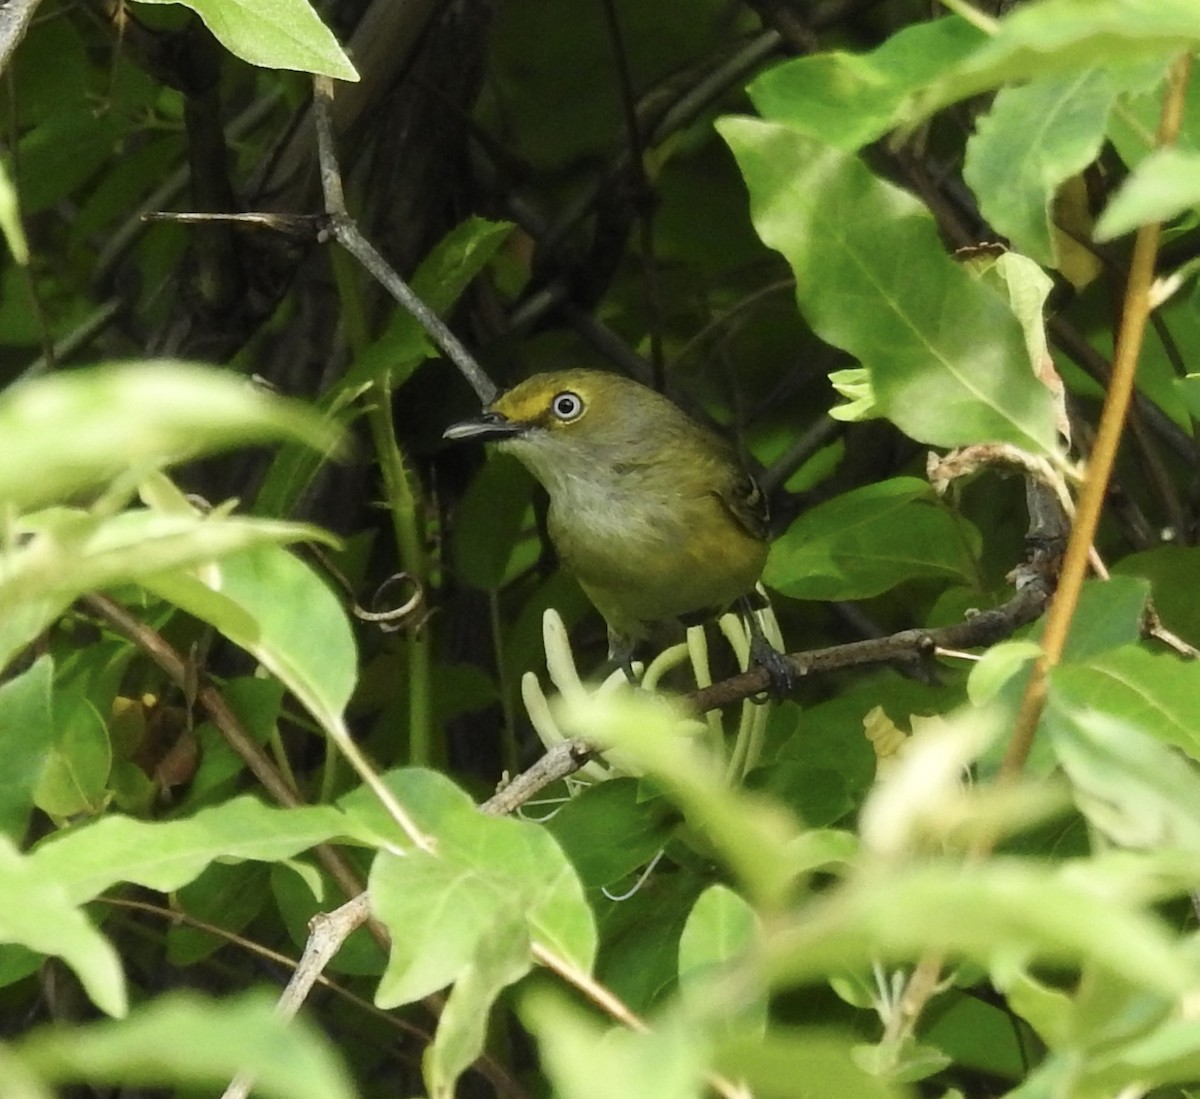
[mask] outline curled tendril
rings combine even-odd
[[[388,577],[376,590],[371,599],[372,609],[380,604],[386,591],[396,584],[405,583],[411,586],[412,594],[400,605],[383,610],[365,609],[356,602],[352,606],[352,613],[360,620],[378,625],[382,632],[390,633],[411,627],[420,630],[432,612],[426,606],[424,589],[419,580],[407,572],[399,572]]]

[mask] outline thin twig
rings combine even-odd
[[[1001,606],[980,612],[960,623],[933,629],[908,629],[887,636],[786,655],[798,679],[814,673],[892,662],[920,662],[930,659],[938,649],[959,650],[989,645],[1008,637],[1018,628],[1039,618],[1049,598],[1048,588],[1039,576],[1033,576],[1020,586],[1016,595]],[[756,667],[686,696],[685,701],[700,712],[723,707],[759,695],[771,686],[767,669]]]
[[[314,80],[314,113],[317,130],[321,182],[332,235],[421,325],[434,342],[458,368],[485,406],[495,398],[497,389],[470,353],[449,328],[422,300],[366,239],[347,213],[340,172],[337,165],[331,117],[333,82],[329,77],[317,76]]]
[[[532,766],[509,781],[494,795],[480,806],[482,812],[494,815],[505,815],[512,812],[548,785],[577,771],[587,763],[591,755],[591,748],[581,739],[576,738],[556,745],[550,749]]]

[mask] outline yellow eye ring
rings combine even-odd
[[[562,391],[554,396],[550,403],[550,409],[553,415],[562,422],[570,422],[579,418],[585,410],[585,403],[579,395],[571,391]]]

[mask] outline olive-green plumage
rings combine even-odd
[[[446,437],[491,439],[526,465],[549,492],[548,530],[559,555],[608,624],[614,642],[645,637],[654,621],[719,611],[753,590],[768,556],[764,499],[726,442],[655,391],[618,375],[578,369],[536,375],[498,397],[480,417],[447,428]]]

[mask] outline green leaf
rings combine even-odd
[[[1178,594],[1200,589],[1200,550],[1193,546],[1173,545],[1162,545],[1149,550],[1128,555],[1113,565],[1112,573],[1144,577],[1150,581],[1156,608],[1166,626],[1194,645],[1200,644],[1200,600],[1178,598]]]
[[[252,861],[235,863],[216,862],[209,865],[192,881],[182,886],[176,893],[174,904],[187,916],[232,933],[239,933],[262,911],[268,898],[268,882],[273,866],[262,862]],[[214,934],[190,923],[181,921],[170,925],[167,931],[167,961],[174,966],[191,965],[207,957],[228,943],[227,936]]]
[[[42,655],[26,670],[0,685],[0,757],[4,762],[0,770],[0,835],[19,843],[23,838],[34,802],[34,793],[55,739],[51,694],[54,666],[50,656]]]
[[[267,68],[288,69],[323,75],[346,81],[358,81],[359,75],[333,35],[306,0],[136,0],[148,4],[179,3],[195,12],[219,41],[233,53],[251,64]]]
[[[940,502],[928,483],[914,478],[896,478],[849,492],[803,513],[773,545],[763,579],[767,586],[793,598],[817,600],[869,598],[908,580],[923,578],[970,582],[976,577],[970,547],[978,538]]]
[[[1055,694],[1066,704],[1078,708],[1091,708],[1181,749],[1193,759],[1200,760],[1200,714],[1195,703],[1200,691],[1200,664],[1163,653],[1153,653],[1132,645],[1105,652],[1083,663],[1058,667],[1053,676]]]
[[[882,867],[820,898],[795,916],[791,925],[769,936],[764,948],[766,970],[775,988],[811,982],[846,969],[863,970],[878,962],[909,962],[930,951],[989,965],[1034,960],[1092,966],[1171,997],[1196,983],[1193,968],[1157,919],[1136,907],[1136,898],[1107,882],[1092,882],[1066,868],[997,858],[986,864],[966,866],[948,861],[933,861],[888,869]]]
[[[355,835],[354,821],[332,807],[270,808],[251,797],[243,796],[203,810],[188,819],[165,822],[143,822],[115,814],[50,838],[31,854],[28,865],[47,882],[63,889],[75,903],[84,903],[117,882],[129,882],[167,893],[195,879],[215,859],[251,859],[277,862],[338,836]]]
[[[699,897],[690,912],[679,943],[679,979],[682,999],[697,1019],[714,1015],[714,979],[730,964],[746,958],[761,938],[761,926],[757,915],[745,900],[726,886],[714,884]],[[715,1014],[729,1024],[736,1017],[741,1024],[765,1028],[768,1007],[765,989],[761,991],[733,1017],[730,1010],[734,1005],[722,1002]]]
[[[753,1031],[718,1041],[716,1048],[716,1068],[729,1078],[744,1081],[751,1093],[760,1099],[893,1099],[900,1099],[906,1092],[867,1072],[856,1063],[858,1039],[826,1029],[772,1027],[765,1036]]]
[[[1035,372],[1044,377],[1049,352],[1046,334],[1046,304],[1055,282],[1030,258],[1015,252],[1006,251],[997,256],[987,253],[962,259],[963,264],[969,272],[998,293],[1008,302],[1024,333],[1029,362],[1034,365]]]
[[[481,814],[471,799],[442,776],[429,771],[407,770],[390,775],[390,785],[413,819],[437,836],[436,854],[409,848],[399,855],[382,850],[372,865],[368,885],[373,913],[392,931],[392,946],[387,969],[375,995],[380,1006],[393,1006],[420,998],[459,979],[474,965],[494,974],[493,961],[479,961],[488,938],[514,936],[540,943],[585,972],[590,970],[596,946],[595,928],[578,879],[552,837],[538,825],[511,819],[499,819]],[[341,802],[349,814],[375,826],[394,844],[399,838],[377,803],[360,791]],[[506,969],[512,960],[499,959],[494,964]]]
[[[336,430],[303,404],[264,393],[246,379],[224,371],[166,361],[151,361],[58,372],[10,387],[0,394],[0,438],[5,439],[5,461],[0,467],[0,500],[23,509],[61,500],[99,486],[125,470],[148,471],[169,463],[233,447],[289,438],[326,451],[336,443]]]
[[[1112,197],[1097,223],[1094,236],[1097,241],[1108,241],[1149,223],[1170,221],[1189,210],[1200,206],[1200,152],[1169,148],[1154,151],[1139,163]]]
[[[80,814],[94,814],[103,810],[108,780],[112,764],[112,751],[105,722],[88,699],[77,693],[58,691],[55,698],[56,739],[35,791],[35,804],[53,817],[66,818]]]
[[[1194,1084],[1200,1074],[1200,1021],[1193,1019],[1171,1019],[1146,1036],[1100,1053],[1088,1062],[1083,1073],[1083,1083],[1097,1090],[1091,1093],[1118,1094],[1132,1086],[1144,1091],[1168,1084]]]
[[[586,887],[602,887],[617,881],[649,862],[669,841],[679,820],[674,811],[662,798],[647,799],[641,796],[641,781],[631,778],[615,778],[589,787],[570,799],[546,822],[545,826],[565,852]]]
[[[1083,587],[1061,660],[1064,665],[1086,662],[1106,652],[1136,645],[1142,635],[1142,627],[1150,591],[1146,581],[1136,577],[1114,576],[1108,580],[1090,579]],[[1031,633],[1031,640],[1039,641],[1044,631],[1044,619]]]
[[[1200,853],[1200,774],[1182,756],[1140,728],[1055,691],[1053,676],[1050,702],[1044,717],[1057,758],[1071,782],[1073,796],[1079,809],[1097,829],[1120,846],[1147,849],[1174,847]]]
[[[601,749],[618,748],[623,758],[658,783],[705,842],[711,845],[739,878],[755,902],[774,904],[787,894],[795,878],[795,870],[781,858],[764,857],[764,852],[783,852],[800,830],[795,820],[780,805],[760,796],[728,787],[722,763],[701,751],[697,742],[702,726],[679,712],[665,696],[615,691],[556,700],[553,710],[565,735],[580,736]]]
[[[1032,81],[1017,87],[1006,87],[998,93],[989,110],[976,121],[976,133],[968,143],[963,175],[979,200],[982,214],[997,231],[1010,239],[1014,248],[1046,266],[1058,266],[1058,254],[1051,208],[1059,186],[1094,160],[1103,144],[1110,113],[1123,84],[1145,81],[1145,70],[1140,66],[1126,72],[1105,66]]]
[[[273,994],[263,990],[218,1002],[191,992],[170,993],[140,1007],[125,1020],[80,1026],[53,1026],[34,1031],[15,1046],[23,1062],[49,1082],[172,1087],[184,1091],[221,1089],[238,1071],[253,1074],[255,1094],[286,1099],[354,1099],[355,1093],[345,1069],[322,1034],[302,1018],[286,1019],[276,1011]]]
[[[785,125],[742,118],[724,118],[717,128],[733,149],[750,191],[753,222],[764,242],[783,253],[796,276],[799,307],[814,331],[825,341],[854,355],[870,371],[879,410],[915,440],[943,447],[1004,440],[1037,454],[1057,453],[1051,396],[1033,374],[1021,327],[1008,305],[946,255],[929,211],[911,195],[874,177],[855,157],[812,140]]]
[[[61,957],[78,976],[87,994],[98,1007],[112,1015],[124,1015],[127,1006],[124,980],[118,955],[112,946],[79,909],[64,884],[43,873],[36,857],[22,857],[6,838],[0,836],[0,891],[5,901],[0,907],[0,942],[20,945],[39,954]]]
[[[1200,41],[1200,10],[1189,0],[1044,0],[1038,4],[1019,6],[999,24],[997,33],[954,71],[934,82],[915,98],[914,120],[959,100],[999,86],[1104,66],[1121,66],[1144,59],[1167,59]]]
[[[342,713],[355,686],[357,655],[350,623],[336,596],[307,564],[278,546],[260,546],[224,558],[205,573],[205,580],[182,572],[163,573],[141,580],[145,587],[211,625],[248,652],[286,685],[317,720],[336,736],[342,726]]]
[[[772,67],[756,78],[747,89],[755,108],[764,118],[786,123],[819,140],[847,151],[854,151],[884,135],[902,120],[901,110],[908,97],[953,67],[988,39],[986,35],[966,21],[954,16],[915,24],[899,30],[874,51],[864,54],[833,51],[795,59]]]
[[[992,974],[993,985],[1004,994],[1006,1006],[1027,1022],[1043,1042],[1051,1049],[1058,1049],[1071,1041],[1076,1006],[1070,995],[1030,974],[1023,966],[1010,967],[996,967]]]
[[[328,533],[307,525],[231,516],[174,515],[136,509],[109,516],[57,509],[28,516],[21,526],[35,535],[0,558],[0,668],[51,623],[79,594],[138,580],[151,583],[147,574],[208,564],[218,558],[265,543],[311,540],[330,541]]]
[[[474,956],[458,977],[440,1014],[437,1031],[423,1058],[423,1069],[430,1099],[452,1099],[458,1077],[475,1061],[483,1050],[491,1010],[501,992],[525,975],[532,966],[528,938],[518,926],[515,934],[500,934],[483,937]]]
[[[704,1034],[676,1015],[657,1020],[649,1033],[603,1027],[561,993],[543,988],[532,991],[521,1000],[520,1013],[526,1025],[537,1039],[542,1065],[558,1099],[700,1099],[709,1093],[703,1078],[707,1048]]]

